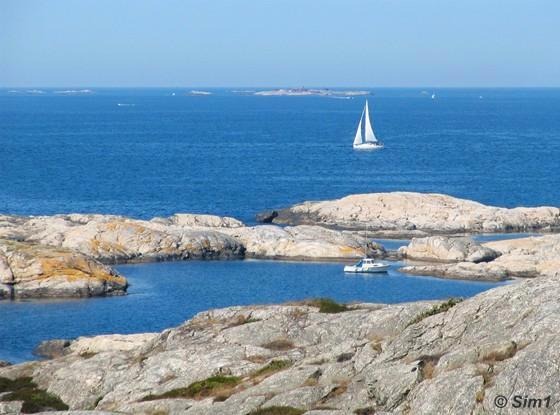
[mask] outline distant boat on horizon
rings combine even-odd
[[[434,99],[436,99],[436,94],[434,93],[432,93],[431,97],[432,101]]]
[[[368,103],[367,99],[358,125],[358,126],[353,144],[353,148],[356,150],[372,150],[379,149],[383,147],[382,143],[378,141],[373,131],[372,125],[370,120]],[[364,133],[362,133],[362,126],[364,120]]]

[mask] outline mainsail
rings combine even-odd
[[[377,143],[378,142],[373,131],[372,126],[370,120],[369,114],[368,103],[366,99],[365,110],[364,108],[365,116],[365,142],[373,143]],[[361,119],[360,121],[360,126],[361,124]]]
[[[360,118],[359,124],[356,133],[355,138],[353,144],[355,146],[363,143],[362,134],[362,121],[364,114],[365,108]]]

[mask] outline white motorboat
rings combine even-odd
[[[373,150],[382,148],[383,144],[377,140],[373,130],[369,115],[368,101],[366,100],[365,106],[361,116],[355,137],[353,144],[353,148],[357,150]],[[362,123],[364,119],[364,132],[362,135]]]
[[[372,258],[364,258],[360,260],[360,261],[353,265],[349,265],[344,267],[344,272],[353,273],[381,273],[386,272],[390,269],[390,265],[383,262],[377,261]]]

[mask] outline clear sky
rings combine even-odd
[[[560,86],[560,0],[128,0],[0,0],[0,86],[339,86]]]

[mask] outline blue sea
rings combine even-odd
[[[143,218],[189,212],[230,215],[254,224],[254,214],[264,209],[284,207],[301,201],[336,198],[353,193],[402,190],[445,193],[499,206],[560,205],[560,173],[560,89],[374,89],[368,98],[376,135],[386,144],[381,152],[353,152],[351,145],[365,98],[337,99],[326,97],[268,97],[210,88],[211,96],[190,96],[187,89],[94,89],[92,94],[59,94],[51,89],[35,92],[0,90],[0,213],[33,215],[75,212],[111,213]],[[236,304],[271,303],[322,296],[344,301],[397,302],[473,295],[497,285],[401,275],[394,264],[390,274],[367,277],[343,275],[340,264],[251,261],[199,262],[122,265],[117,269],[130,279],[131,285],[129,296],[80,300],[0,302],[0,359],[19,361],[32,358],[32,349],[40,340],[97,334],[157,331],[180,323],[200,310]],[[393,248],[407,241],[386,241],[386,245]]]
[[[244,95],[227,89],[211,90],[211,96],[188,96],[188,89],[95,89],[88,95],[60,95],[49,89],[40,94],[0,91],[0,212],[27,214],[50,214],[66,212],[102,212],[146,218],[182,212],[200,212],[234,216],[251,223],[256,212],[307,200],[336,198],[352,193],[403,190],[444,193],[501,206],[560,205],[560,173],[560,89],[426,89],[413,89],[371,89],[370,106],[375,132],[385,144],[385,150],[367,153],[353,151],[351,145],[365,98],[339,99],[324,97],[284,97]],[[433,91],[437,98],[429,99]]]

